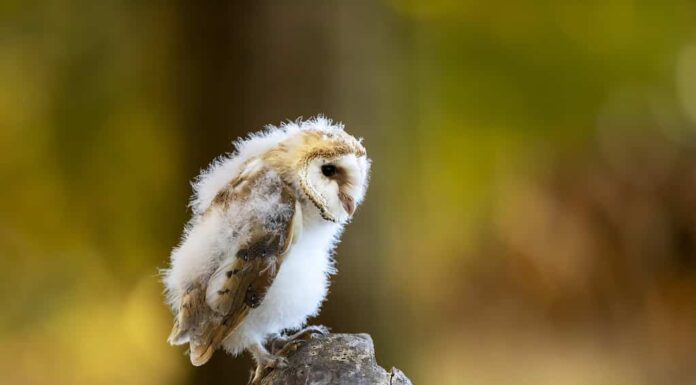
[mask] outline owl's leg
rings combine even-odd
[[[287,359],[270,353],[262,344],[255,344],[248,348],[248,349],[256,363],[256,367],[253,378],[250,383],[253,385],[260,384],[261,379],[267,375],[272,370],[276,368],[281,368],[287,366]]]
[[[323,336],[329,334],[329,330],[326,326],[320,325],[311,325],[287,337],[276,337],[271,343],[271,351],[274,355],[283,356],[287,356],[290,352],[294,351],[303,343],[316,336]]]

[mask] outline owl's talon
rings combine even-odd
[[[310,337],[319,336],[325,336],[329,334],[330,334],[330,329],[327,327],[323,325],[313,325],[304,329],[302,332],[307,333],[308,333]]]
[[[281,351],[283,348],[288,342],[288,338],[282,337],[283,336],[278,336],[271,340],[269,346],[271,354],[277,355],[277,352]]]
[[[252,385],[258,385],[262,379],[266,376],[273,370],[277,368],[285,368],[288,364],[288,359],[285,357],[270,353],[260,345],[257,346],[251,347],[250,350],[257,364],[253,377],[249,383]]]
[[[325,336],[331,333],[330,332],[329,328],[323,325],[311,325],[299,331],[288,337],[289,340],[308,340],[320,336]]]
[[[292,340],[288,342],[282,347],[282,348],[275,353],[278,356],[287,357],[292,353],[293,353],[302,345],[308,341],[304,340]]]
[[[279,336],[273,339],[270,344],[270,350],[273,355],[287,356],[298,349],[300,345],[314,338],[327,335],[330,333],[329,328],[322,325],[311,325],[289,336]]]
[[[273,355],[269,355],[268,360],[262,363],[257,364],[253,377],[250,382],[251,385],[256,385],[260,384],[262,379],[268,375],[274,369],[287,367],[288,363],[287,358]]]
[[[288,366],[288,359],[285,357],[280,356],[282,357],[276,357],[273,362],[270,366],[268,364],[266,367],[271,369],[280,368],[284,368]]]

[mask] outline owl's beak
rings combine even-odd
[[[346,194],[340,194],[339,197],[340,200],[344,209],[349,216],[351,216],[354,214],[356,206],[353,198]]]

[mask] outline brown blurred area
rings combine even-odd
[[[193,369],[181,350],[165,344],[172,321],[157,278],[188,217],[189,181],[217,155],[231,150],[231,141],[270,123],[322,114],[345,123],[351,133],[363,137],[373,163],[370,191],[337,251],[339,271],[321,315],[315,320],[339,332],[367,332],[373,336],[381,366],[399,366],[416,384],[691,384],[696,382],[696,29],[696,6],[689,1],[611,1],[581,4],[567,2],[373,1],[146,2],[53,0],[0,3],[0,277],[0,384],[195,384],[246,383],[251,360],[217,354],[209,364]]]

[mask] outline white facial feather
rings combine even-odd
[[[332,254],[345,224],[352,213],[346,212],[346,196],[356,207],[363,200],[368,180],[370,163],[360,145],[343,131],[343,126],[323,117],[308,120],[285,123],[279,127],[269,126],[261,133],[257,133],[235,143],[235,152],[218,158],[194,181],[194,195],[191,201],[193,216],[184,233],[182,243],[172,251],[170,268],[163,272],[168,302],[175,312],[179,311],[183,295],[194,285],[219,285],[209,280],[214,271],[234,263],[240,251],[258,231],[258,223],[265,223],[263,231],[273,233],[283,230],[275,227],[294,219],[295,236],[272,282],[260,304],[249,310],[245,318],[224,340],[222,347],[235,355],[248,348],[261,346],[269,336],[302,327],[309,317],[316,315],[328,291],[328,276],[334,273]],[[286,175],[301,163],[286,165],[278,173],[263,157],[286,143],[298,144],[292,140],[301,139],[304,132],[318,132],[329,138],[346,138],[352,140],[351,145],[362,149],[359,156],[353,153],[337,153],[312,157],[306,168],[307,181],[326,203],[325,210],[335,217],[336,221],[330,221],[301,187],[299,171],[296,176]],[[340,182],[323,174],[321,167],[329,163],[342,171]],[[297,203],[288,204],[281,195],[283,188],[290,188]],[[215,287],[208,287],[208,299],[217,292]],[[188,337],[184,334],[176,343],[188,343]],[[215,280],[224,280],[224,274],[215,276]]]
[[[346,184],[341,188],[354,200],[356,205],[362,202],[367,181],[367,171],[369,168],[367,161],[361,162],[365,157],[357,157],[354,153],[333,158],[319,158],[313,159],[310,163],[308,177],[313,186],[326,202],[328,208],[336,217],[339,222],[344,222],[348,220],[352,213],[347,213],[339,197],[339,185],[337,180],[329,178],[323,175],[321,165],[332,165],[340,169],[345,175]]]

